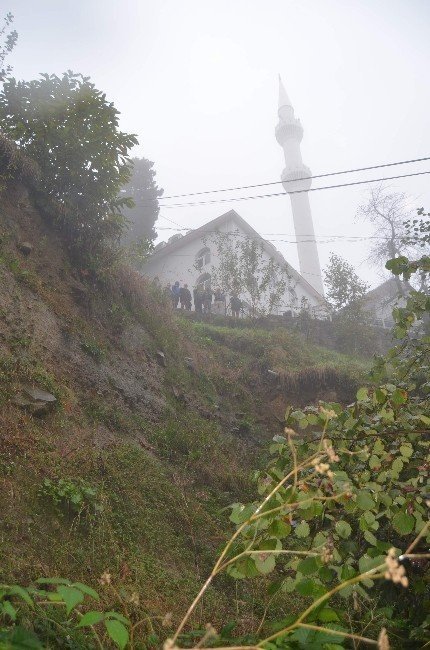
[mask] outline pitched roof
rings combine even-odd
[[[200,227],[192,230],[180,238],[168,243],[163,247],[155,251],[148,260],[147,266],[150,266],[152,262],[156,262],[180,249],[183,245],[202,238],[210,234],[219,229],[224,224],[232,220],[250,237],[259,239],[263,248],[271,258],[281,266],[287,265],[288,270],[295,279],[300,281],[310,294],[314,296],[321,304],[325,304],[325,300],[323,296],[288,263],[283,256],[271,243],[266,240],[253,228],[234,210],[230,210]]]
[[[379,301],[384,300],[389,302],[394,299],[396,299],[402,294],[399,290],[398,281],[396,278],[390,278],[385,281],[370,291],[365,294],[364,299],[366,303]],[[410,288],[407,283],[401,282],[401,283],[404,288],[406,293],[408,292]]]

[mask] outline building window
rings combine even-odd
[[[196,256],[196,261],[195,265],[197,269],[197,270],[201,270],[202,268],[210,263],[211,259],[211,253],[209,248],[205,247],[198,252]]]
[[[202,273],[197,280],[197,288],[203,291],[211,288],[211,277],[209,273]]]

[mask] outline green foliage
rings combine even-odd
[[[43,482],[39,492],[42,497],[48,497],[54,505],[57,511],[62,514],[75,515],[85,515],[92,517],[100,514],[104,508],[99,490],[88,484],[82,479],[63,479],[53,480],[46,478]]]
[[[395,311],[395,335],[402,341],[385,360],[376,364],[374,376],[385,377],[385,381],[358,389],[355,402],[346,408],[335,402],[286,411],[284,435],[276,435],[270,448],[272,458],[266,469],[255,474],[259,499],[251,504],[233,503],[230,518],[237,528],[220,556],[200,595],[217,575],[224,570],[235,580],[273,574],[274,578],[269,588],[269,594],[294,594],[311,602],[300,615],[287,617],[268,628],[269,636],[236,642],[240,647],[289,648],[346,648],[352,633],[358,641],[388,647],[386,629],[380,630],[378,641],[363,637],[374,626],[365,613],[373,602],[372,617],[385,622],[402,648],[412,638],[415,647],[426,647],[428,622],[421,604],[430,594],[419,560],[428,560],[427,546],[430,541],[429,498],[430,435],[430,385],[428,381],[417,382],[417,367],[426,369],[428,378],[430,338],[419,335],[412,325],[430,313],[430,300],[418,292],[411,292],[406,307]],[[430,272],[426,256],[412,263],[405,257],[392,259],[386,266],[407,279],[414,273]],[[174,643],[189,617],[188,612],[173,638]],[[326,605],[336,594],[338,607],[334,610]],[[393,582],[390,588],[376,586],[380,580]],[[213,645],[224,645],[218,636]],[[356,621],[351,616],[351,610],[357,613]]]
[[[105,349],[94,339],[89,339],[81,342],[81,347],[83,351],[99,363],[105,359],[106,353]]]
[[[355,320],[359,315],[363,321],[362,306],[362,300],[365,294],[368,289],[368,285],[359,278],[351,264],[338,255],[331,253],[329,263],[324,272],[325,283],[327,288],[326,297],[333,309],[337,311],[342,309],[345,318],[349,320]]]
[[[219,286],[230,295],[238,295],[248,306],[249,316],[254,318],[260,315],[277,311],[287,287],[292,286],[292,279],[287,266],[282,267],[271,258],[267,260],[264,255],[264,250],[260,242],[250,237],[243,236],[238,232],[233,234],[218,232],[210,239],[217,250],[218,264],[211,272],[211,287]]]
[[[82,614],[81,607],[87,599],[98,602],[100,601],[99,593],[87,585],[80,582],[72,583],[68,580],[61,578],[41,578],[36,581],[36,586],[24,588],[18,585],[0,585],[0,648],[7,650],[22,650],[41,649],[45,647],[33,632],[19,624],[21,619],[25,620],[25,614],[32,610],[37,610],[41,619],[50,620],[50,608],[64,607],[66,614],[66,620],[58,624],[61,632],[70,635],[76,630],[89,628],[99,647],[104,647],[102,643],[103,637],[112,641],[115,646],[123,650],[128,643],[130,622],[125,616],[115,611],[98,611],[92,610]],[[111,585],[111,576],[105,572],[100,581],[104,585]]]
[[[155,239],[156,234],[154,230],[154,225],[159,213],[159,209],[158,198],[162,196],[163,190],[156,185],[155,179],[156,171],[153,169],[154,163],[144,158],[133,158],[131,161],[131,172],[129,181],[124,186],[122,192],[131,197],[134,203],[134,207],[125,207],[124,214],[128,222],[123,238],[124,243],[140,242],[144,241],[149,242]]]
[[[4,67],[4,62],[6,58],[15,47],[18,37],[16,30],[8,31],[13,22],[13,16],[9,11],[4,18],[2,27],[0,29],[0,82],[4,81],[6,77],[10,73],[12,69],[10,65]]]
[[[90,268],[96,267],[105,246],[114,247],[120,236],[124,225],[122,210],[125,205],[131,205],[130,200],[119,195],[120,189],[128,180],[130,173],[128,151],[137,142],[135,137],[121,132],[118,127],[119,113],[102,92],[96,89],[87,77],[69,71],[61,76],[43,74],[40,79],[27,82],[7,79],[0,94],[0,115],[3,131],[20,146],[20,150],[36,161],[41,169],[41,178],[37,184],[37,189],[47,211],[54,214],[68,239],[69,245],[80,253],[80,259]]]

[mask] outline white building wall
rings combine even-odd
[[[196,285],[198,278],[204,273],[210,273],[219,265],[219,258],[217,252],[217,247],[213,239],[217,234],[209,231],[206,235],[198,239],[187,242],[185,236],[182,245],[172,252],[168,252],[158,259],[149,260],[145,267],[143,274],[151,279],[158,278],[163,287],[169,283],[173,285],[178,280],[181,286],[187,284],[191,292]],[[311,309],[320,307],[322,299],[318,300],[306,284],[292,277],[290,286],[295,291],[296,299],[292,301],[292,294],[287,290],[276,312],[280,314],[290,310],[296,313],[305,305]],[[206,246],[211,250],[211,262],[198,270],[194,267],[198,253]],[[249,236],[232,220],[224,223],[217,231],[226,233],[239,231],[239,235]],[[265,262],[269,261],[272,257],[263,249],[262,255]]]

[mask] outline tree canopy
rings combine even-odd
[[[283,268],[271,259],[265,258],[261,243],[249,237],[242,236],[237,230],[235,234],[218,232],[211,238],[217,250],[218,264],[211,273],[213,286],[218,285],[225,291],[231,295],[235,294],[240,296],[247,305],[251,316],[256,316],[271,312],[280,302],[287,288],[292,281],[287,268]]]
[[[9,30],[13,22],[13,16],[9,11],[4,18],[3,25],[0,29],[0,82],[4,81],[7,75],[11,72],[12,68],[10,65],[5,66],[4,62],[7,56],[8,56],[15,46],[18,38],[18,34],[16,30]]]
[[[361,305],[361,301],[368,289],[368,285],[359,278],[352,265],[340,256],[331,252],[329,264],[324,271],[325,282],[327,287],[326,296],[327,300],[336,311],[347,307],[350,312],[353,307],[357,308]]]
[[[19,145],[20,150],[37,162],[41,169],[41,178],[38,188],[41,197],[55,202],[56,207],[54,211],[72,247],[86,257],[86,264],[96,264],[102,246],[119,240],[124,224],[122,210],[125,205],[131,205],[131,201],[120,194],[120,190],[128,181],[130,176],[129,149],[138,142],[136,137],[119,130],[119,113],[103,92],[99,91],[87,77],[68,71],[61,76],[44,74],[38,79],[27,82],[7,79],[0,94],[0,118],[3,132]]]
[[[162,196],[163,190],[156,185],[155,177],[154,163],[144,158],[134,158],[131,160],[132,166],[129,180],[122,189],[122,193],[126,196],[131,197],[134,203],[134,207],[125,207],[124,214],[128,222],[124,231],[123,238],[124,243],[131,243],[140,240],[153,240],[156,236],[154,225],[159,213],[159,209],[158,198]]]

